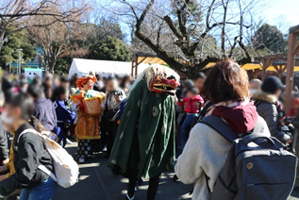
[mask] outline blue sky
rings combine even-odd
[[[282,23],[285,27],[299,25],[299,0],[269,0],[269,2],[262,12],[260,13],[262,17],[264,17],[266,22],[270,24],[277,25],[278,27]],[[280,20],[278,19],[281,18]]]
[[[256,7],[257,11],[257,12],[254,17],[255,17],[254,21],[257,22],[261,20],[265,23],[269,23],[271,25],[276,25],[284,34],[288,34],[288,29],[292,26],[299,25],[299,0],[256,0],[254,1],[258,1],[260,5]],[[95,0],[96,2],[100,2],[100,4],[105,5],[110,5],[112,1],[113,2],[115,3],[115,1],[111,0]],[[121,26],[124,32],[127,32],[127,37],[129,37],[129,32],[128,28],[124,22]],[[141,0],[134,0],[137,1],[143,1]],[[116,5],[118,4],[117,2]]]

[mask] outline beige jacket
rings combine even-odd
[[[213,191],[215,183],[222,168],[223,168],[229,150],[232,144],[226,140],[218,133],[215,130],[204,124],[198,123],[191,131],[190,136],[182,154],[178,159],[175,167],[175,171],[180,180],[184,183],[187,184],[195,183],[192,200],[209,200],[210,198],[207,185],[206,174],[209,178],[208,182],[210,190]]]

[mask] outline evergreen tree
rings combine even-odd
[[[94,45],[90,48],[90,52],[89,59],[110,60],[125,61],[129,61],[131,58],[131,51],[123,41],[117,38],[109,36],[108,36],[102,40],[100,40]]]
[[[23,51],[21,52],[22,62],[28,61],[32,61],[33,60],[37,53],[35,48],[31,43],[31,42],[28,38],[28,34],[26,30],[22,30],[22,31],[14,33],[9,36],[7,40],[2,47],[2,49],[0,53],[0,60],[1,66],[6,66],[4,65],[9,64],[12,62],[17,62],[19,57],[17,48],[18,50],[20,47]]]
[[[284,37],[283,33],[275,26],[272,26],[266,23],[265,23],[257,29],[252,39],[252,43],[255,48],[255,49],[262,50],[266,49],[267,50],[273,53],[283,53],[287,52],[287,45],[288,47],[287,41]]]

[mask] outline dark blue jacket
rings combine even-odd
[[[123,100],[120,105],[120,120],[124,112],[128,99],[129,98],[127,98]]]
[[[76,115],[76,113],[69,110],[67,108],[65,105],[64,101],[57,99],[54,103],[54,107],[56,112],[57,120],[57,134],[60,139],[64,139],[62,138],[66,137],[66,132],[64,124],[66,121],[66,123],[70,123],[72,124],[75,119]]]

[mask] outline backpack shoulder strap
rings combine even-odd
[[[49,176],[56,182],[58,182],[58,180],[56,176],[56,175],[43,165],[42,164],[38,166],[39,171],[40,170]]]
[[[33,133],[37,133],[37,131],[33,129],[24,129],[26,130],[22,131],[17,139],[17,144],[18,144],[21,137],[23,135],[30,132]]]
[[[228,141],[232,143],[235,140],[239,138],[239,137],[224,121],[220,118],[216,116],[213,115],[206,117],[198,123],[202,123],[207,125],[216,131]]]
[[[44,165],[40,164],[38,167],[38,169],[42,171],[52,178],[55,182],[57,182],[57,178],[56,178],[55,174],[45,167]],[[32,133],[36,134],[41,137],[43,136],[40,133],[33,129],[26,129],[22,132],[21,132],[17,140],[17,142],[18,144],[21,136],[27,133]]]

